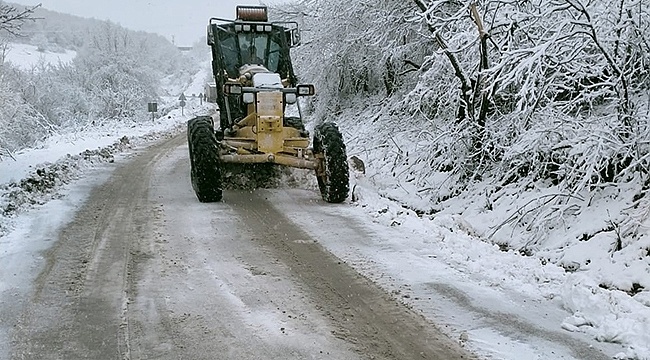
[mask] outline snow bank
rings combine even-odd
[[[60,135],[49,139],[38,148],[19,152],[11,158],[7,157],[0,160],[0,236],[6,234],[12,227],[11,218],[33,206],[37,206],[57,197],[60,189],[83,175],[84,171],[100,163],[113,162],[115,156],[151,142],[177,134],[185,130],[186,121],[197,114],[205,114],[215,110],[213,104],[200,105],[198,99],[191,99],[181,115],[181,109],[172,110],[166,115],[146,123],[137,123],[121,122],[88,129],[82,132]],[[170,103],[175,103],[176,99],[168,99]]]

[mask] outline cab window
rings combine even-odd
[[[269,45],[269,51],[267,65],[268,69],[273,72],[277,72],[280,60],[280,55],[281,49],[280,45],[276,40],[272,38]]]
[[[241,64],[251,64],[266,65],[266,59],[265,55],[268,43],[268,35],[263,33],[239,33],[238,37],[241,53]]]
[[[221,33],[221,39],[220,44],[224,62],[225,64],[226,70],[230,77],[235,77],[238,75],[238,71],[240,64],[239,51],[237,45],[236,37],[232,34],[226,33]]]

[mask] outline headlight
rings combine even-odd
[[[250,104],[254,102],[255,100],[255,95],[252,93],[244,93],[243,96],[243,102],[247,104]]]
[[[297,97],[295,93],[286,93],[285,96],[285,102],[288,104],[292,104],[296,103]]]

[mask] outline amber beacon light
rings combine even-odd
[[[249,21],[255,21],[268,22],[268,14],[266,6],[237,6],[236,11],[238,20]]]

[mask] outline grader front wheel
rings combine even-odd
[[[315,128],[313,147],[315,155],[321,159],[321,165],[316,171],[317,180],[322,197],[326,202],[335,203],[343,202],[347,198],[349,191],[349,172],[347,160],[345,144],[341,133],[336,125],[332,123],[324,123]]]
[[[200,202],[214,202],[221,201],[222,197],[222,168],[218,155],[218,143],[214,131],[214,126],[210,117],[204,116],[202,117],[197,117],[188,121],[188,137],[189,153],[191,169],[191,179],[192,185],[197,197]]]

